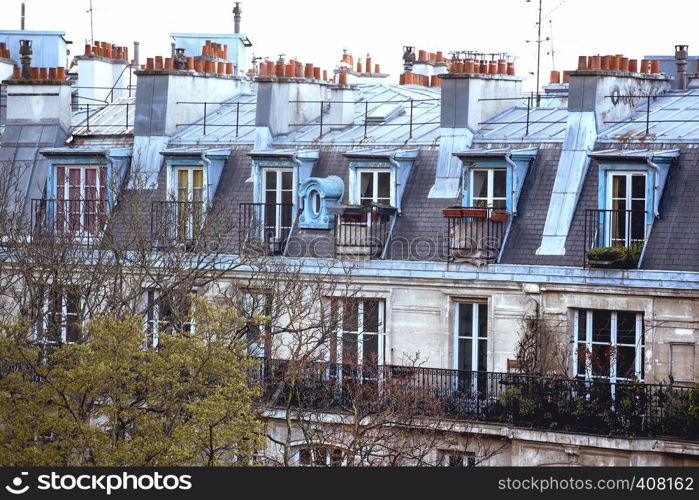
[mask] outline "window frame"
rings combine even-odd
[[[109,211],[110,202],[109,185],[109,167],[100,163],[55,163],[51,165],[53,181],[51,186],[56,204],[53,208],[54,214],[53,226],[62,233],[74,234],[78,237],[101,234],[104,230],[102,223],[106,221],[106,217]],[[95,170],[95,183],[94,190],[97,198],[92,199],[86,198],[87,184],[87,170]],[[79,195],[77,199],[72,197],[70,171],[75,170],[80,171],[79,190]],[[79,221],[77,230],[72,230],[73,203],[78,202]],[[94,213],[89,213],[85,204],[91,201],[95,202]],[[91,230],[86,219],[91,214],[94,218],[94,228]],[[63,171],[63,186],[59,182],[59,170]],[[62,190],[63,196],[59,198],[59,190]],[[105,220],[100,222],[100,214]]]
[[[648,196],[649,183],[652,179],[646,170],[620,169],[606,169],[606,189],[605,210],[614,210],[614,201],[621,199],[614,196],[614,177],[625,177],[626,193],[623,200],[627,211],[633,210],[633,201],[643,201],[644,211],[643,219],[644,233],[642,244],[646,241],[648,234],[648,217],[652,210],[652,201]],[[613,238],[613,229],[614,225],[610,217],[604,217],[605,225],[604,237],[606,246],[612,246],[614,242],[622,238]],[[633,177],[644,177],[644,189],[643,198],[633,198]],[[623,243],[626,248],[639,241],[632,239],[632,226],[628,218],[625,223],[625,232],[623,236]]]
[[[333,361],[340,365],[350,364],[354,366],[363,366],[365,336],[370,336],[375,335],[377,338],[377,365],[380,366],[386,364],[386,344],[387,340],[386,323],[386,300],[382,298],[372,297],[363,297],[359,298],[340,298],[336,299],[336,310],[338,315],[338,330],[335,341],[336,345],[330,348],[330,352],[334,352],[335,359]],[[365,317],[364,312],[365,306],[365,302],[377,302],[378,306],[377,322],[378,332],[368,332],[364,330],[365,322]],[[357,358],[350,363],[346,363],[344,356],[344,334],[357,335],[356,344]],[[346,305],[351,302],[357,302],[357,330],[344,330],[345,323]]]
[[[469,188],[470,204],[476,207],[480,201],[485,201],[486,208],[496,208],[507,209],[510,204],[508,193],[508,170],[505,166],[501,167],[495,167],[475,166],[468,168],[469,183],[468,181]],[[475,182],[475,176],[476,172],[487,172],[486,185],[487,194],[485,200],[481,197],[476,197],[474,192]],[[494,197],[495,185],[495,171],[500,171],[505,173],[504,188],[505,197]],[[495,207],[494,201],[502,201],[504,206]]]
[[[40,320],[41,324],[41,332],[37,331],[36,339],[41,342],[48,345],[69,344],[73,344],[77,342],[79,338],[69,339],[70,329],[73,326],[79,329],[83,324],[83,315],[82,308],[84,303],[84,299],[77,290],[66,287],[61,287],[57,288],[52,287],[44,289],[42,301],[42,312]],[[57,326],[60,331],[58,336],[51,335],[51,330]],[[69,307],[70,303],[77,303],[77,309],[74,311],[69,311]],[[60,323],[57,324],[55,320],[51,319],[56,317],[60,317]],[[57,309],[53,307],[56,303],[57,298],[60,302]],[[73,301],[69,300],[69,297],[75,297]],[[75,318],[72,322],[68,318]],[[79,330],[75,335],[79,335]]]
[[[644,313],[640,311],[627,311],[579,308],[574,310],[573,353],[573,374],[575,378],[582,378],[587,381],[601,380],[613,383],[619,382],[644,381],[645,377],[644,357],[645,349]],[[635,313],[635,344],[618,343],[618,314],[620,313]],[[610,313],[610,342],[593,341],[593,315],[595,311]],[[602,375],[594,375],[592,367],[592,354],[594,345],[600,345],[609,346],[609,377]],[[634,378],[622,377],[618,376],[618,359],[617,352],[619,347],[634,347]],[[585,346],[585,373],[581,374],[579,370],[579,360],[581,344]],[[585,340],[580,341],[580,316],[581,312],[585,312]]]
[[[371,204],[382,204],[378,200],[383,198],[378,197],[379,189],[379,174],[388,174],[389,190],[389,194],[388,203],[390,207],[396,207],[396,202],[395,175],[392,168],[367,168],[357,167],[355,171],[356,180],[355,185],[355,197],[356,205],[364,205],[362,189],[362,175],[372,175],[372,189]]]

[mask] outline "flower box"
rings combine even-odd
[[[463,207],[461,213],[461,217],[474,218],[487,218],[487,208],[467,207]]]
[[[461,217],[462,209],[464,207],[458,206],[459,207],[453,206],[455,207],[450,207],[442,209],[442,211],[443,217],[448,218],[459,218]]]
[[[374,208],[374,212],[376,215],[383,216],[392,216],[396,215],[397,211],[398,210],[394,207],[383,205],[375,205]]]
[[[500,209],[493,209],[490,217],[493,222],[505,222],[509,219],[511,214],[506,210]]]

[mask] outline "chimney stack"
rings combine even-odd
[[[356,85],[338,84],[334,84],[330,86],[331,95],[330,110],[330,121],[329,130],[340,130],[355,124],[355,97],[358,91]]]
[[[240,2],[235,2],[235,5],[233,10],[234,16],[234,33],[239,34],[240,32],[240,27],[242,10],[240,6]]]
[[[677,90],[687,90],[687,79],[686,75],[687,71],[688,47],[687,45],[675,45],[675,57],[677,68]]]

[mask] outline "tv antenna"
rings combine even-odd
[[[89,0],[89,10],[85,12],[89,13],[90,19],[90,35],[91,35],[90,39],[91,45],[94,45],[94,35],[93,14],[93,7],[92,0]]]
[[[553,26],[552,19],[549,19],[550,37],[549,35],[550,47],[550,53],[552,60],[552,69],[556,70],[555,61],[555,53],[553,37]]]

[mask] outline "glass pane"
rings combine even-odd
[[[343,364],[352,365],[356,365],[358,362],[358,335],[355,333],[350,333],[344,332],[342,338],[343,338],[342,347],[342,360]]]
[[[457,369],[461,370],[470,371],[472,370],[472,339],[459,339],[458,344],[458,350]]]
[[[282,183],[282,189],[285,190],[292,190],[293,176],[293,175],[292,171],[283,171],[282,173],[281,171]]]
[[[639,199],[645,199],[646,187],[646,175],[632,175],[632,198]]]
[[[471,337],[473,334],[473,304],[459,304],[458,308],[459,316],[458,335],[462,337]]]
[[[593,344],[592,347],[592,358],[591,356],[592,372],[593,376],[605,377],[609,377],[610,373],[610,362],[609,355],[610,345],[597,345]]]
[[[199,169],[197,169],[193,171],[193,187],[196,188],[202,188],[204,183],[203,182],[203,170]]]
[[[608,343],[611,342],[611,311],[599,310],[594,310],[592,316],[593,316],[592,333],[592,342],[604,342]]]
[[[578,332],[577,337],[579,341],[586,341],[587,317],[587,310],[578,310]]]
[[[93,168],[88,168],[90,169],[85,169],[85,200],[93,200],[97,199],[97,170]]]
[[[636,312],[617,312],[617,344],[628,344],[635,345],[636,341],[635,337],[636,329]]]
[[[344,303],[343,324],[342,329],[346,331],[358,331],[358,308],[359,302],[354,300],[349,300]]]
[[[612,198],[621,198],[626,199],[626,175],[612,175]]]
[[[478,368],[477,366],[478,371],[487,371],[487,340],[479,340],[478,343]]]
[[[360,175],[360,197],[363,204],[369,204],[364,202],[369,202],[373,201],[373,172],[362,172]]]
[[[379,332],[379,313],[380,307],[379,309],[380,302],[377,300],[371,300],[369,301],[364,301],[364,308],[363,321],[364,319],[363,330],[365,332]]]
[[[363,337],[363,364],[368,365],[378,365],[378,357],[379,353],[378,348],[378,335],[366,335],[366,333]]]
[[[387,205],[390,204],[390,172],[378,172],[378,186],[377,201]]]
[[[79,297],[73,293],[69,293],[66,298],[66,311],[67,315],[66,322],[67,322],[66,329],[67,327],[66,338],[67,342],[77,342],[79,330],[79,314],[80,304]]]
[[[472,175],[473,183],[472,191],[473,195],[474,201],[479,198],[487,199],[487,170],[474,170]]]
[[[494,177],[493,194],[494,198],[506,198],[506,179],[507,175],[505,169],[495,169],[494,172]]]
[[[270,190],[275,190],[277,186],[277,171],[268,170],[266,171],[265,172],[265,189]]]
[[[617,377],[622,378],[635,378],[635,347],[626,347],[620,346],[617,348],[616,355]]]
[[[268,205],[275,205],[276,203],[276,191],[272,190],[266,190],[264,194],[265,198],[265,204]]]
[[[579,342],[577,345],[577,370],[576,374],[579,376],[586,376],[586,369],[587,349],[585,343]]]
[[[478,304],[478,336],[482,338],[487,338],[488,318],[488,313],[486,304]]]
[[[178,171],[178,201],[182,202],[188,200],[189,192],[188,194],[189,188],[188,183],[189,185],[188,171],[182,169]]]
[[[65,178],[66,170],[64,167],[57,167],[56,172],[57,194],[58,199],[64,199]]]
[[[290,191],[282,191],[281,196],[281,203],[284,204],[292,204],[293,202],[292,196],[292,192]]]

